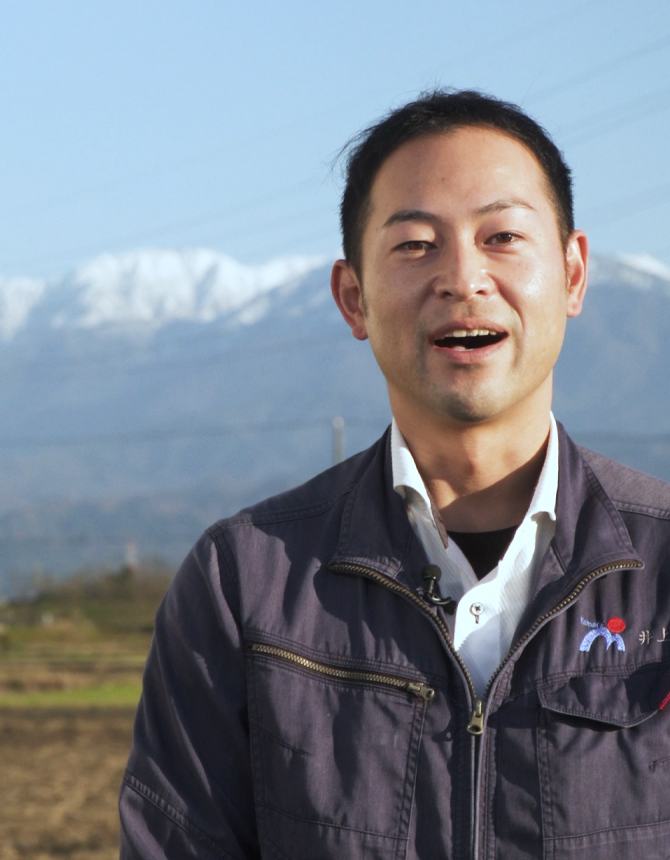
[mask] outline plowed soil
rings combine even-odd
[[[116,708],[76,709],[67,710],[6,708],[0,712],[0,860],[51,860],[56,857],[74,860],[112,860],[118,858],[118,831],[117,797],[131,741],[133,710]]]
[[[50,581],[34,596],[0,605],[0,860],[117,860],[119,853],[118,793],[131,744],[133,717],[140,693],[142,671],[151,639],[154,613],[171,577],[163,567],[145,566],[138,569],[79,574],[58,584]]]

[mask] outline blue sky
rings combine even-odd
[[[0,275],[56,276],[101,252],[146,247],[212,247],[251,264],[289,253],[336,255],[338,249],[337,206],[341,177],[331,169],[333,157],[350,135],[386,111],[434,85],[480,88],[520,104],[552,132],[574,170],[578,224],[589,232],[594,250],[607,253],[650,253],[670,266],[670,20],[663,0],[577,0],[485,2],[394,2],[390,0],[340,0],[336,5],[294,0],[235,3],[210,0],[4,0],[0,7],[0,114],[2,121],[0,172]]]

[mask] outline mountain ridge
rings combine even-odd
[[[30,574],[36,565],[59,574],[86,564],[121,563],[125,542],[137,540],[142,554],[160,554],[175,565],[210,521],[261,498],[299,483],[332,464],[332,418],[345,416],[347,455],[372,443],[391,419],[385,385],[368,345],[353,339],[329,293],[329,265],[320,258],[296,258],[255,267],[207,269],[224,255],[200,251],[198,265],[180,252],[150,252],[91,262],[45,286],[24,278],[16,292],[0,281],[0,332],[12,330],[0,344],[0,582]],[[578,441],[660,477],[670,478],[670,402],[663,396],[670,359],[670,276],[647,258],[621,260],[595,256],[584,314],[569,322],[565,346],[556,370],[554,412]],[[172,283],[169,272],[187,273]]]
[[[197,248],[181,250],[145,248],[118,254],[105,253],[91,259],[59,278],[39,279],[26,276],[0,277],[0,334],[5,342],[31,324],[32,317],[37,316],[42,327],[63,328],[94,328],[113,326],[121,333],[124,327],[146,326],[155,331],[175,321],[211,322],[250,303],[275,290],[297,282],[307,274],[329,263],[328,257],[295,255],[277,258],[258,265],[243,265],[229,256],[209,249]],[[600,288],[613,282],[639,290],[670,290],[670,269],[648,254],[611,256],[593,255],[590,270],[590,288]],[[50,313],[40,314],[40,304],[46,304]]]
[[[25,327],[29,327],[35,311],[41,322],[55,328],[69,327],[92,328],[108,325],[117,327],[143,325],[156,329],[178,320],[210,322],[276,288],[295,281],[325,262],[325,258],[294,255],[275,259],[257,266],[247,266],[226,255],[207,249],[167,250],[142,249],[119,254],[102,254],[86,262],[61,278],[45,280],[26,277],[0,278],[0,332],[6,342]],[[38,314],[42,301],[52,308],[46,316]]]

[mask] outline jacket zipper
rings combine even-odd
[[[469,689],[472,705],[471,717],[465,730],[473,736],[475,744],[472,751],[473,777],[472,794],[472,808],[473,858],[477,857],[478,847],[479,763],[479,745],[476,740],[484,734],[486,705],[490,691],[497,677],[511,658],[546,621],[560,612],[573,602],[590,582],[611,571],[643,567],[642,563],[635,559],[625,559],[604,565],[592,571],[580,581],[568,595],[549,611],[541,615],[521,638],[513,645],[488,682],[483,698],[478,699],[469,670],[454,648],[448,629],[439,617],[428,609],[421,599],[410,590],[378,572],[364,566],[346,562],[332,564],[328,568],[336,572],[352,572],[361,574],[378,582],[393,591],[406,597],[436,624],[440,630],[450,652],[461,669]]]
[[[607,564],[595,569],[582,579],[568,595],[549,611],[538,617],[528,630],[510,649],[488,682],[482,702],[475,702],[475,708],[468,730],[473,734],[482,735],[484,730],[485,707],[492,687],[496,679],[511,658],[546,621],[559,613],[573,602],[590,582],[599,577],[615,570],[621,570],[644,567],[640,561],[632,559],[625,559],[620,561]],[[479,777],[480,761],[478,758],[475,763],[474,790],[474,803],[472,815],[473,829],[473,858],[477,858],[479,846],[479,828],[478,824],[479,794],[481,781]]]
[[[642,563],[634,559],[626,559],[604,565],[592,571],[577,584],[573,591],[549,611],[541,615],[523,636],[513,646],[498,667],[489,681],[483,699],[478,699],[469,670],[453,646],[448,629],[439,617],[428,609],[421,599],[409,589],[368,567],[348,562],[331,564],[330,569],[336,572],[352,572],[359,573],[378,582],[391,590],[403,595],[413,603],[438,626],[452,655],[461,669],[468,685],[473,705],[470,720],[466,728],[469,733],[475,736],[480,736],[484,730],[485,704],[490,690],[496,678],[514,654],[536,631],[539,627],[574,601],[589,583],[600,576],[612,571],[643,567]]]
[[[472,735],[471,762],[472,779],[470,804],[472,808],[472,821],[476,820],[476,799],[475,778],[478,762],[478,737],[482,735],[484,730],[484,702],[478,699],[472,678],[467,667],[455,649],[447,627],[437,614],[433,614],[423,601],[414,592],[391,579],[367,567],[353,563],[345,562],[337,562],[329,565],[329,569],[338,572],[348,572],[360,574],[375,581],[394,592],[403,596],[413,604],[427,617],[436,624],[441,633],[449,651],[461,670],[469,691],[472,710],[466,730]],[[473,840],[476,847],[473,827]]]
[[[395,676],[379,673],[342,669],[309,659],[290,651],[274,646],[257,643],[251,643],[250,650],[254,653],[269,655],[298,665],[306,669],[337,679],[370,683],[387,686],[407,692],[428,702],[434,698],[435,690],[424,682],[412,681]]]
[[[604,565],[592,571],[578,583],[570,594],[549,611],[538,617],[525,634],[513,645],[488,682],[484,696],[485,702],[496,678],[514,654],[535,632],[546,621],[560,612],[576,599],[584,588],[593,580],[607,573],[617,570],[623,570],[643,567],[642,562],[634,559],[625,559]]]
[[[365,576],[381,584],[392,591],[401,594],[419,608],[421,612],[437,625],[440,630],[453,657],[461,669],[470,692],[471,701],[476,703],[477,699],[474,683],[467,667],[454,648],[448,629],[437,614],[433,614],[423,601],[411,590],[370,568],[349,562],[336,562],[328,566],[334,572],[357,573]]]

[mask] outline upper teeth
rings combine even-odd
[[[486,329],[474,329],[472,330],[455,330],[448,336],[460,338],[471,336],[488,335],[495,335],[496,332]]]

